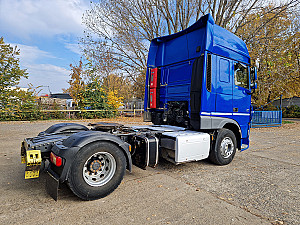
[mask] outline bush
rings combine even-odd
[[[10,90],[6,90],[6,96],[2,96],[1,100],[0,115],[0,120],[35,120],[40,118],[40,112],[38,104],[36,103],[36,99],[32,91],[23,91],[18,88],[16,89]]]
[[[296,105],[294,105],[287,107],[283,108],[283,117],[286,118],[300,118],[300,107]]]
[[[27,121],[36,120],[63,119],[67,119],[70,117],[68,112],[60,111],[62,108],[55,101],[53,105],[52,104],[50,109],[54,111],[43,111],[43,105],[39,104],[33,92],[28,92],[22,91],[18,89],[12,93],[10,93],[10,97],[6,98],[6,102],[0,99],[0,121],[29,120]],[[122,99],[121,97],[116,97],[116,93],[110,91],[109,95],[106,94],[99,83],[94,82],[87,85],[79,94],[80,97],[78,107],[80,111],[72,114],[72,118],[77,119],[88,119],[107,118],[111,118],[118,115],[117,107],[118,108]],[[92,111],[94,110],[100,110],[98,111]]]

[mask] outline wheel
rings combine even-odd
[[[236,152],[237,144],[236,138],[233,132],[230,130],[223,128],[219,130],[219,131],[216,139],[212,146],[212,149],[210,150],[209,159],[214,163],[218,165],[226,165],[230,163],[233,159]]]
[[[68,178],[68,184],[73,193],[83,200],[93,200],[101,198],[106,196],[115,190],[121,182],[125,173],[126,165],[126,159],[122,151],[115,145],[111,143],[107,142],[97,142],[86,146],[81,149],[76,156],[72,165],[70,171]]]

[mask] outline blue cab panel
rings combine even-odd
[[[187,127],[194,130],[212,130],[219,129],[228,124],[232,124],[238,127],[241,134],[241,138],[240,145],[249,143],[249,131],[251,98],[250,91],[250,58],[248,50],[244,42],[237,36],[223,28],[215,24],[213,19],[209,13],[198,20],[198,21],[183,31],[170,35],[156,38],[151,41],[148,57],[145,91],[145,112],[151,113],[152,121],[157,124],[167,124]],[[160,82],[157,88],[159,103],[155,109],[149,109],[149,72],[151,68],[158,68],[160,71]]]

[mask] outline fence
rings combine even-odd
[[[265,127],[270,127],[281,126],[282,122],[282,112],[281,110],[279,111],[253,111],[252,114],[251,126],[252,128]]]
[[[117,116],[135,117],[141,117],[144,110],[142,109],[119,109],[115,111]],[[68,117],[70,120],[71,114],[71,113],[75,113],[92,112],[107,112],[111,110],[42,110],[40,111],[45,113],[50,112],[55,112],[68,113]]]
[[[278,111],[252,111],[251,128],[264,127],[281,126],[282,122],[282,110]],[[62,117],[66,118],[65,119],[85,117],[86,116],[79,116],[83,113],[93,112],[98,113],[102,112],[104,113],[110,110],[41,110],[37,112],[26,112],[30,114],[36,113],[34,114],[50,114],[48,119],[63,119]],[[120,109],[114,112],[116,116],[124,116],[131,117],[142,116],[143,109]],[[36,119],[47,119],[39,116],[37,118],[28,116],[19,116],[21,120],[23,119],[27,120]],[[12,114],[26,113],[25,111],[21,112],[16,111]],[[5,111],[0,111],[0,113],[8,113]],[[51,114],[55,114],[52,117]],[[71,114],[77,114],[75,116]],[[105,115],[101,116],[105,118]],[[3,117],[2,120],[6,120]],[[1,115],[0,118],[1,121]]]
[[[82,109],[78,110],[70,109],[60,109],[62,110],[57,109],[53,110],[49,109],[43,110],[24,111],[12,110],[10,111],[0,110],[0,121],[11,120],[33,120],[56,119],[78,119],[83,118],[90,119],[95,118],[93,119],[100,118],[108,118],[116,116],[137,117],[141,117],[143,113],[144,109],[129,109],[107,110],[94,110]]]

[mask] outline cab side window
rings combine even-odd
[[[248,89],[249,89],[249,75],[248,68],[247,66],[240,63],[234,63],[234,73],[235,85]]]

